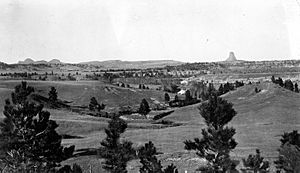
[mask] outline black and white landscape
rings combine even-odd
[[[96,1],[70,0],[62,2],[57,0],[45,2],[32,0],[2,0],[0,7],[0,46],[0,172],[7,173],[139,173],[190,173],[194,172],[213,173],[300,173],[300,97],[299,90],[300,78],[299,25],[300,7],[298,1],[288,0],[245,1],[229,0],[225,2],[209,1],[185,1],[163,0],[159,2],[145,0],[137,1]]]

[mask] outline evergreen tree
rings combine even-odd
[[[138,156],[142,165],[142,166],[140,169],[140,173],[178,173],[178,171],[174,165],[173,164],[169,165],[163,170],[163,168],[161,164],[161,161],[158,160],[156,156],[158,154],[154,145],[150,140],[149,142],[145,144],[145,145],[138,149]]]
[[[60,162],[71,157],[75,147],[73,146],[66,148],[61,145],[62,137],[55,131],[58,126],[56,122],[50,119],[50,113],[46,111],[43,111],[43,105],[39,105],[28,101],[28,97],[34,90],[32,87],[28,86],[26,82],[22,82],[21,85],[16,86],[12,96],[13,103],[12,104],[8,98],[5,102],[4,113],[5,119],[0,124],[0,136],[1,146],[0,146],[2,161],[11,172],[34,171],[42,172],[53,171],[56,167],[60,166]]]
[[[247,159],[243,159],[242,158],[245,169],[242,170],[247,171],[253,171],[255,173],[265,173],[269,172],[269,163],[268,161],[264,161],[264,159],[260,154],[260,150],[258,149],[257,148],[255,156],[250,154]]]
[[[135,151],[132,147],[132,143],[128,141],[126,141],[120,142],[120,137],[122,133],[124,133],[127,127],[127,123],[123,120],[118,117],[114,116],[109,122],[108,128],[104,130],[107,136],[100,144],[104,147],[100,148],[100,150],[99,155],[106,160],[105,161],[103,167],[103,168],[112,173],[127,173],[126,167],[128,162],[134,158],[135,156]]]
[[[284,85],[282,78],[279,77],[276,81],[276,84],[279,84],[282,88]]]
[[[57,96],[58,98],[56,88],[55,87],[51,87],[51,89],[48,94],[49,98],[49,101],[53,103],[55,103],[57,100]]]
[[[169,102],[170,101],[170,97],[168,93],[165,93],[164,98],[165,98],[165,102]]]
[[[89,110],[94,111],[99,111],[105,109],[105,107],[106,105],[102,103],[100,105],[98,102],[95,97],[92,97],[89,104]]]
[[[298,93],[299,93],[298,85],[299,84],[295,83],[294,88],[295,88],[295,92]]]
[[[209,172],[220,173],[224,173],[232,167],[233,161],[231,160],[229,155],[230,151],[236,147],[237,143],[233,138],[236,129],[224,126],[231,121],[236,114],[235,110],[232,108],[232,104],[214,94],[209,96],[208,103],[203,103],[199,108],[201,116],[205,119],[205,122],[207,126],[207,129],[202,129],[202,139],[196,138],[195,137],[194,141],[189,140],[185,141],[185,149],[190,150],[197,150],[197,154],[202,158],[204,158],[209,162],[208,167],[202,168],[203,171]]]
[[[148,103],[146,99],[143,99],[140,105],[138,112],[143,115],[145,116],[146,115],[150,112],[150,108]]]
[[[289,79],[287,80],[285,80],[284,85],[285,88],[291,91],[294,91],[294,86],[291,80]]]
[[[94,111],[95,111],[97,107],[99,104],[95,97],[92,97],[89,104],[89,110]]]
[[[190,91],[191,90],[187,90],[185,93],[185,101],[187,101],[187,102],[193,99]]]
[[[272,75],[271,80],[274,84],[276,80],[275,79],[274,75]]]
[[[281,140],[280,138],[281,144],[281,145],[278,151],[279,151],[279,155],[278,160],[275,161],[276,167],[279,173],[282,169],[283,170],[287,173],[293,173],[300,172],[300,135],[297,131],[293,131],[293,132],[283,134]]]
[[[225,93],[224,92],[223,84],[221,84],[218,90],[218,94],[219,96]]]
[[[208,90],[207,88],[208,95],[210,95],[216,93],[216,89],[214,87],[213,83],[209,83]]]
[[[174,99],[175,101],[179,101],[178,95],[175,95]]]

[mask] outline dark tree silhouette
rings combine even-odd
[[[175,101],[179,101],[178,95],[175,95],[174,99]]]
[[[165,102],[169,102],[170,101],[170,97],[168,93],[165,93],[164,98],[165,98]]]
[[[275,82],[276,81],[274,76],[272,74],[271,80],[274,84]]]
[[[92,97],[89,104],[89,110],[93,111],[97,111],[95,110],[99,111],[105,109],[106,104],[105,106],[102,102],[102,104],[99,104],[95,97]]]
[[[53,103],[55,103],[57,101],[58,95],[57,97],[57,92],[55,87],[51,87],[51,89],[48,94],[49,98],[49,101]]]
[[[148,103],[146,99],[143,99],[140,105],[138,112],[143,115],[145,116],[146,115],[150,112],[150,108]]]
[[[255,155],[250,154],[247,159],[242,159],[245,168],[242,170],[247,171],[253,171],[255,173],[265,173],[269,172],[269,163],[268,161],[264,161],[264,158],[260,156],[260,151],[258,148]]]
[[[295,88],[295,92],[298,93],[299,93],[298,85],[299,84],[295,83],[294,88]]]
[[[281,140],[280,138],[281,144],[281,145],[278,151],[279,151],[279,155],[278,160],[274,161],[275,165],[276,164],[277,171],[280,172],[283,170],[287,173],[293,173],[300,172],[300,134],[296,130],[294,131],[289,133],[285,133],[283,134]]]
[[[224,92],[223,84],[221,84],[218,90],[218,94],[219,96],[225,93]]]
[[[235,110],[232,108],[232,104],[214,94],[209,96],[208,103],[201,104],[199,108],[200,114],[205,120],[208,129],[202,129],[202,139],[196,138],[195,137],[194,141],[189,140],[185,141],[185,149],[190,150],[196,150],[198,156],[203,157],[209,162],[208,167],[202,168],[202,170],[209,172],[219,173],[223,173],[230,169],[234,162],[231,160],[229,155],[230,151],[236,147],[237,143],[233,138],[236,129],[224,126],[231,121],[236,114]]]
[[[191,90],[187,90],[185,93],[185,101],[189,101],[193,99],[190,91]]]
[[[294,86],[291,80],[290,79],[286,79],[288,80],[285,80],[284,85],[285,88],[291,91],[294,91]]]
[[[104,147],[100,148],[99,153],[100,157],[104,158],[105,159],[103,168],[112,173],[125,173],[127,172],[126,168],[127,164],[128,161],[132,160],[135,156],[135,151],[132,147],[132,143],[128,141],[126,141],[120,142],[120,137],[122,133],[124,133],[127,127],[127,123],[123,120],[115,116],[109,122],[108,128],[104,130],[107,136],[100,144]]]
[[[145,145],[138,149],[138,156],[142,165],[142,166],[140,169],[140,173],[178,173],[178,171],[174,165],[172,164],[168,166],[163,171],[163,166],[161,165],[161,161],[158,160],[156,156],[158,154],[156,149],[154,145],[150,140],[149,142],[145,144]]]
[[[1,129],[0,138],[1,144],[0,148],[1,152],[1,156],[4,163],[9,171],[21,172],[26,170],[42,172],[53,171],[56,167],[60,166],[60,162],[71,157],[75,147],[73,146],[67,148],[62,146],[61,143],[62,137],[55,131],[58,126],[56,122],[50,119],[50,113],[46,111],[43,111],[43,105],[39,105],[28,101],[28,97],[34,90],[32,87],[28,86],[26,82],[22,82],[21,85],[16,86],[12,96],[13,104],[8,98],[5,102],[4,113],[5,119],[0,124],[0,131]]]

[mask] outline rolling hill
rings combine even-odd
[[[164,67],[168,65],[173,66],[174,66],[182,64],[184,63],[182,62],[170,60],[162,60],[144,61],[128,61],[114,60],[111,60],[107,61],[99,61],[83,62],[79,64],[82,64],[97,65],[101,66],[105,68],[119,68],[123,69],[136,68],[140,69],[147,68],[155,68]]]

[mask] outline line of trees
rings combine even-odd
[[[294,85],[293,82],[289,79],[287,79],[283,82],[282,78],[278,77],[276,80],[274,76],[272,76],[271,79],[272,82],[279,85],[280,86],[285,88],[291,91],[293,91],[297,93],[299,93],[298,83],[297,85],[296,81]]]

